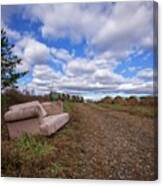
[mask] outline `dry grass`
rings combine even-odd
[[[151,118],[155,117],[155,116],[157,113],[157,107],[152,106],[138,105],[127,105],[113,104],[99,103],[98,106],[99,107],[108,109],[113,110],[121,111],[123,112],[127,112],[131,114],[143,117],[143,116],[146,117],[151,117]]]

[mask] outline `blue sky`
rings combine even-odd
[[[22,64],[17,67],[17,71],[30,71],[27,75],[18,81],[19,89],[22,90],[26,89],[37,94],[47,94],[50,90],[72,94],[81,95],[87,98],[97,99],[109,95],[113,96],[118,95],[128,96],[131,95],[149,95],[153,94],[153,74],[154,70],[153,51],[153,1],[147,2],[121,2],[113,3],[109,2],[105,3],[84,3],[52,4],[18,5],[3,5],[1,8],[1,17],[2,27],[4,27],[10,40],[16,44],[13,50],[22,60]]]

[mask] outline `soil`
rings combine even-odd
[[[83,160],[83,165],[80,176],[83,178],[112,179],[129,179],[148,180],[152,180],[156,178],[157,171],[156,170],[156,161],[155,157],[157,153],[156,154],[155,133],[155,124],[153,119],[145,117],[133,116],[126,112],[119,112],[106,109],[99,109],[98,107],[94,106],[87,105],[87,106],[81,104],[75,107],[76,114],[75,118],[80,119],[80,124],[83,125],[80,130],[81,145],[83,148],[84,153]]]

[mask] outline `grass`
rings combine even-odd
[[[64,169],[62,165],[60,163],[56,162],[55,163],[53,162],[50,169],[51,173],[54,177],[60,174],[61,174]]]
[[[63,108],[64,112],[72,113],[70,112],[72,112],[74,103],[69,101],[64,101]]]
[[[100,103],[95,105],[98,107],[104,108],[108,109],[110,109],[114,110],[127,112],[134,115],[149,117],[153,118],[155,115],[154,109],[158,109],[151,106],[135,105],[128,105],[112,104]]]
[[[23,136],[16,141],[16,147],[22,154],[23,152],[25,156],[24,157],[28,159],[42,157],[40,156],[44,156],[51,153],[53,151],[54,147],[51,145],[47,143],[47,141],[40,140],[40,139],[33,136],[30,136],[26,134],[23,135]]]
[[[23,136],[16,140],[8,141],[9,140],[2,141],[2,155],[1,153],[2,159],[1,170],[2,176],[22,177],[45,177],[49,175],[50,175],[49,167],[54,160],[53,157],[53,153],[55,149],[53,145],[46,139],[44,137],[38,136],[31,136],[24,134]]]

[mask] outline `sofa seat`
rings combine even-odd
[[[69,120],[69,114],[67,113],[62,113],[60,114],[55,115],[51,116],[50,116],[43,118],[42,122],[40,126],[40,131],[42,135],[49,136],[56,132],[59,129],[65,125]]]

